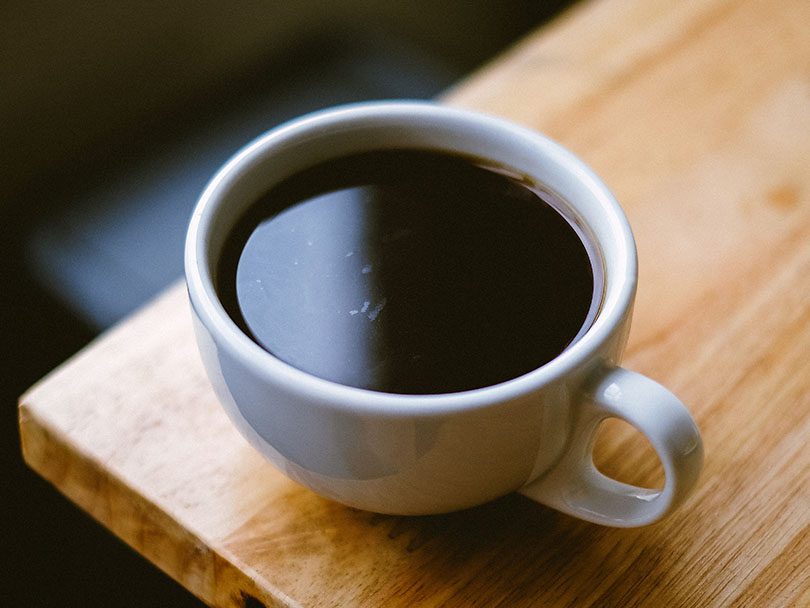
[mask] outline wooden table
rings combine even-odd
[[[704,434],[707,466],[695,494],[674,516],[653,527],[629,530],[608,529],[573,520],[514,495],[466,512],[437,517],[396,518],[355,511],[320,498],[283,477],[249,448],[227,421],[205,379],[193,342],[184,290],[179,285],[56,370],[21,399],[20,423],[26,461],[104,525],[206,602],[216,606],[387,605],[696,606],[810,606],[810,245],[810,3],[805,0],[602,0],[578,4],[560,19],[531,36],[448,94],[446,102],[496,113],[542,130],[574,150],[601,174],[625,206],[639,241],[640,289],[626,364],[668,385],[689,404]],[[642,441],[619,424],[609,425],[600,440],[599,462],[608,473],[636,483],[654,483],[658,472]]]

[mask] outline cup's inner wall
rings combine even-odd
[[[574,228],[589,252],[594,277],[594,294],[586,322],[571,344],[575,344],[595,325],[609,300],[618,298],[618,293],[611,294],[608,288],[611,264],[619,263],[615,250],[611,261],[602,244],[614,239],[615,219],[600,201],[596,200],[586,176],[575,174],[555,156],[539,148],[536,140],[526,141],[526,133],[481,126],[468,120],[444,120],[428,117],[420,123],[405,117],[387,117],[378,119],[347,121],[327,125],[305,124],[287,128],[257,142],[242,153],[239,163],[224,172],[211,200],[216,205],[209,212],[208,224],[203,234],[206,243],[204,264],[211,291],[215,293],[219,259],[225,242],[234,225],[250,206],[270,188],[287,177],[326,160],[373,149],[398,148],[427,149],[483,159],[487,165],[497,166],[529,183],[544,193],[544,197]]]

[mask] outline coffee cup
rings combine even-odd
[[[215,392],[233,423],[250,444],[287,476],[324,497],[364,510],[403,515],[442,513],[472,507],[515,491],[566,514],[602,525],[631,528],[656,522],[681,504],[693,489],[702,466],[703,450],[699,432],[686,407],[668,390],[649,378],[619,366],[627,339],[637,280],[636,248],[628,221],[614,197],[598,177],[572,153],[538,133],[494,117],[428,102],[364,102],[315,113],[279,126],[240,150],[212,179],[201,196],[190,222],[185,249],[185,270],[195,332],[202,360]],[[517,377],[467,390],[430,394],[404,394],[360,388],[323,378],[290,364],[255,342],[226,309],[217,288],[217,272],[228,236],[247,209],[279,182],[320,162],[381,149],[423,149],[480,159],[528,181],[553,196],[562,213],[590,245],[599,270],[597,305],[587,325],[556,357]],[[665,477],[661,490],[627,485],[603,474],[593,464],[593,446],[600,423],[609,417],[624,420],[647,437],[662,463]],[[504,341],[520,341],[522,336],[509,334]]]

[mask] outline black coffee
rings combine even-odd
[[[561,354],[588,322],[594,300],[594,272],[587,249],[571,225],[547,201],[549,196],[498,170],[469,159],[438,152],[411,150],[389,150],[364,153],[327,161],[290,177],[270,190],[245,213],[227,239],[217,271],[219,295],[230,315],[254,341],[283,361],[319,377],[352,386],[393,393],[422,394],[455,392],[496,384],[527,373]]]

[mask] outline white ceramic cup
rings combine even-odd
[[[272,130],[237,153],[208,184],[192,216],[186,242],[185,269],[199,349],[213,387],[232,421],[251,444],[286,475],[321,495],[360,509],[393,514],[425,514],[451,511],[477,505],[514,491],[575,517],[610,526],[631,527],[652,523],[671,512],[692,491],[702,466],[703,452],[700,434],[687,409],[671,392],[647,377],[618,366],[627,339],[637,279],[636,249],[628,222],[616,200],[596,175],[570,152],[537,133],[493,117],[423,102],[383,102],[351,105],[309,115]],[[215,292],[216,261],[231,227],[246,209],[275,183],[320,161],[361,151],[406,147],[448,151],[483,158],[525,176],[560,198],[563,213],[592,241],[605,277],[599,311],[589,330],[553,360],[518,378],[483,388],[450,394],[422,395],[389,394],[345,386],[310,375],[283,362],[256,344],[231,321]],[[612,417],[623,419],[646,436],[662,462],[666,481],[660,491],[625,484],[601,474],[593,465],[592,450],[599,422]]]

